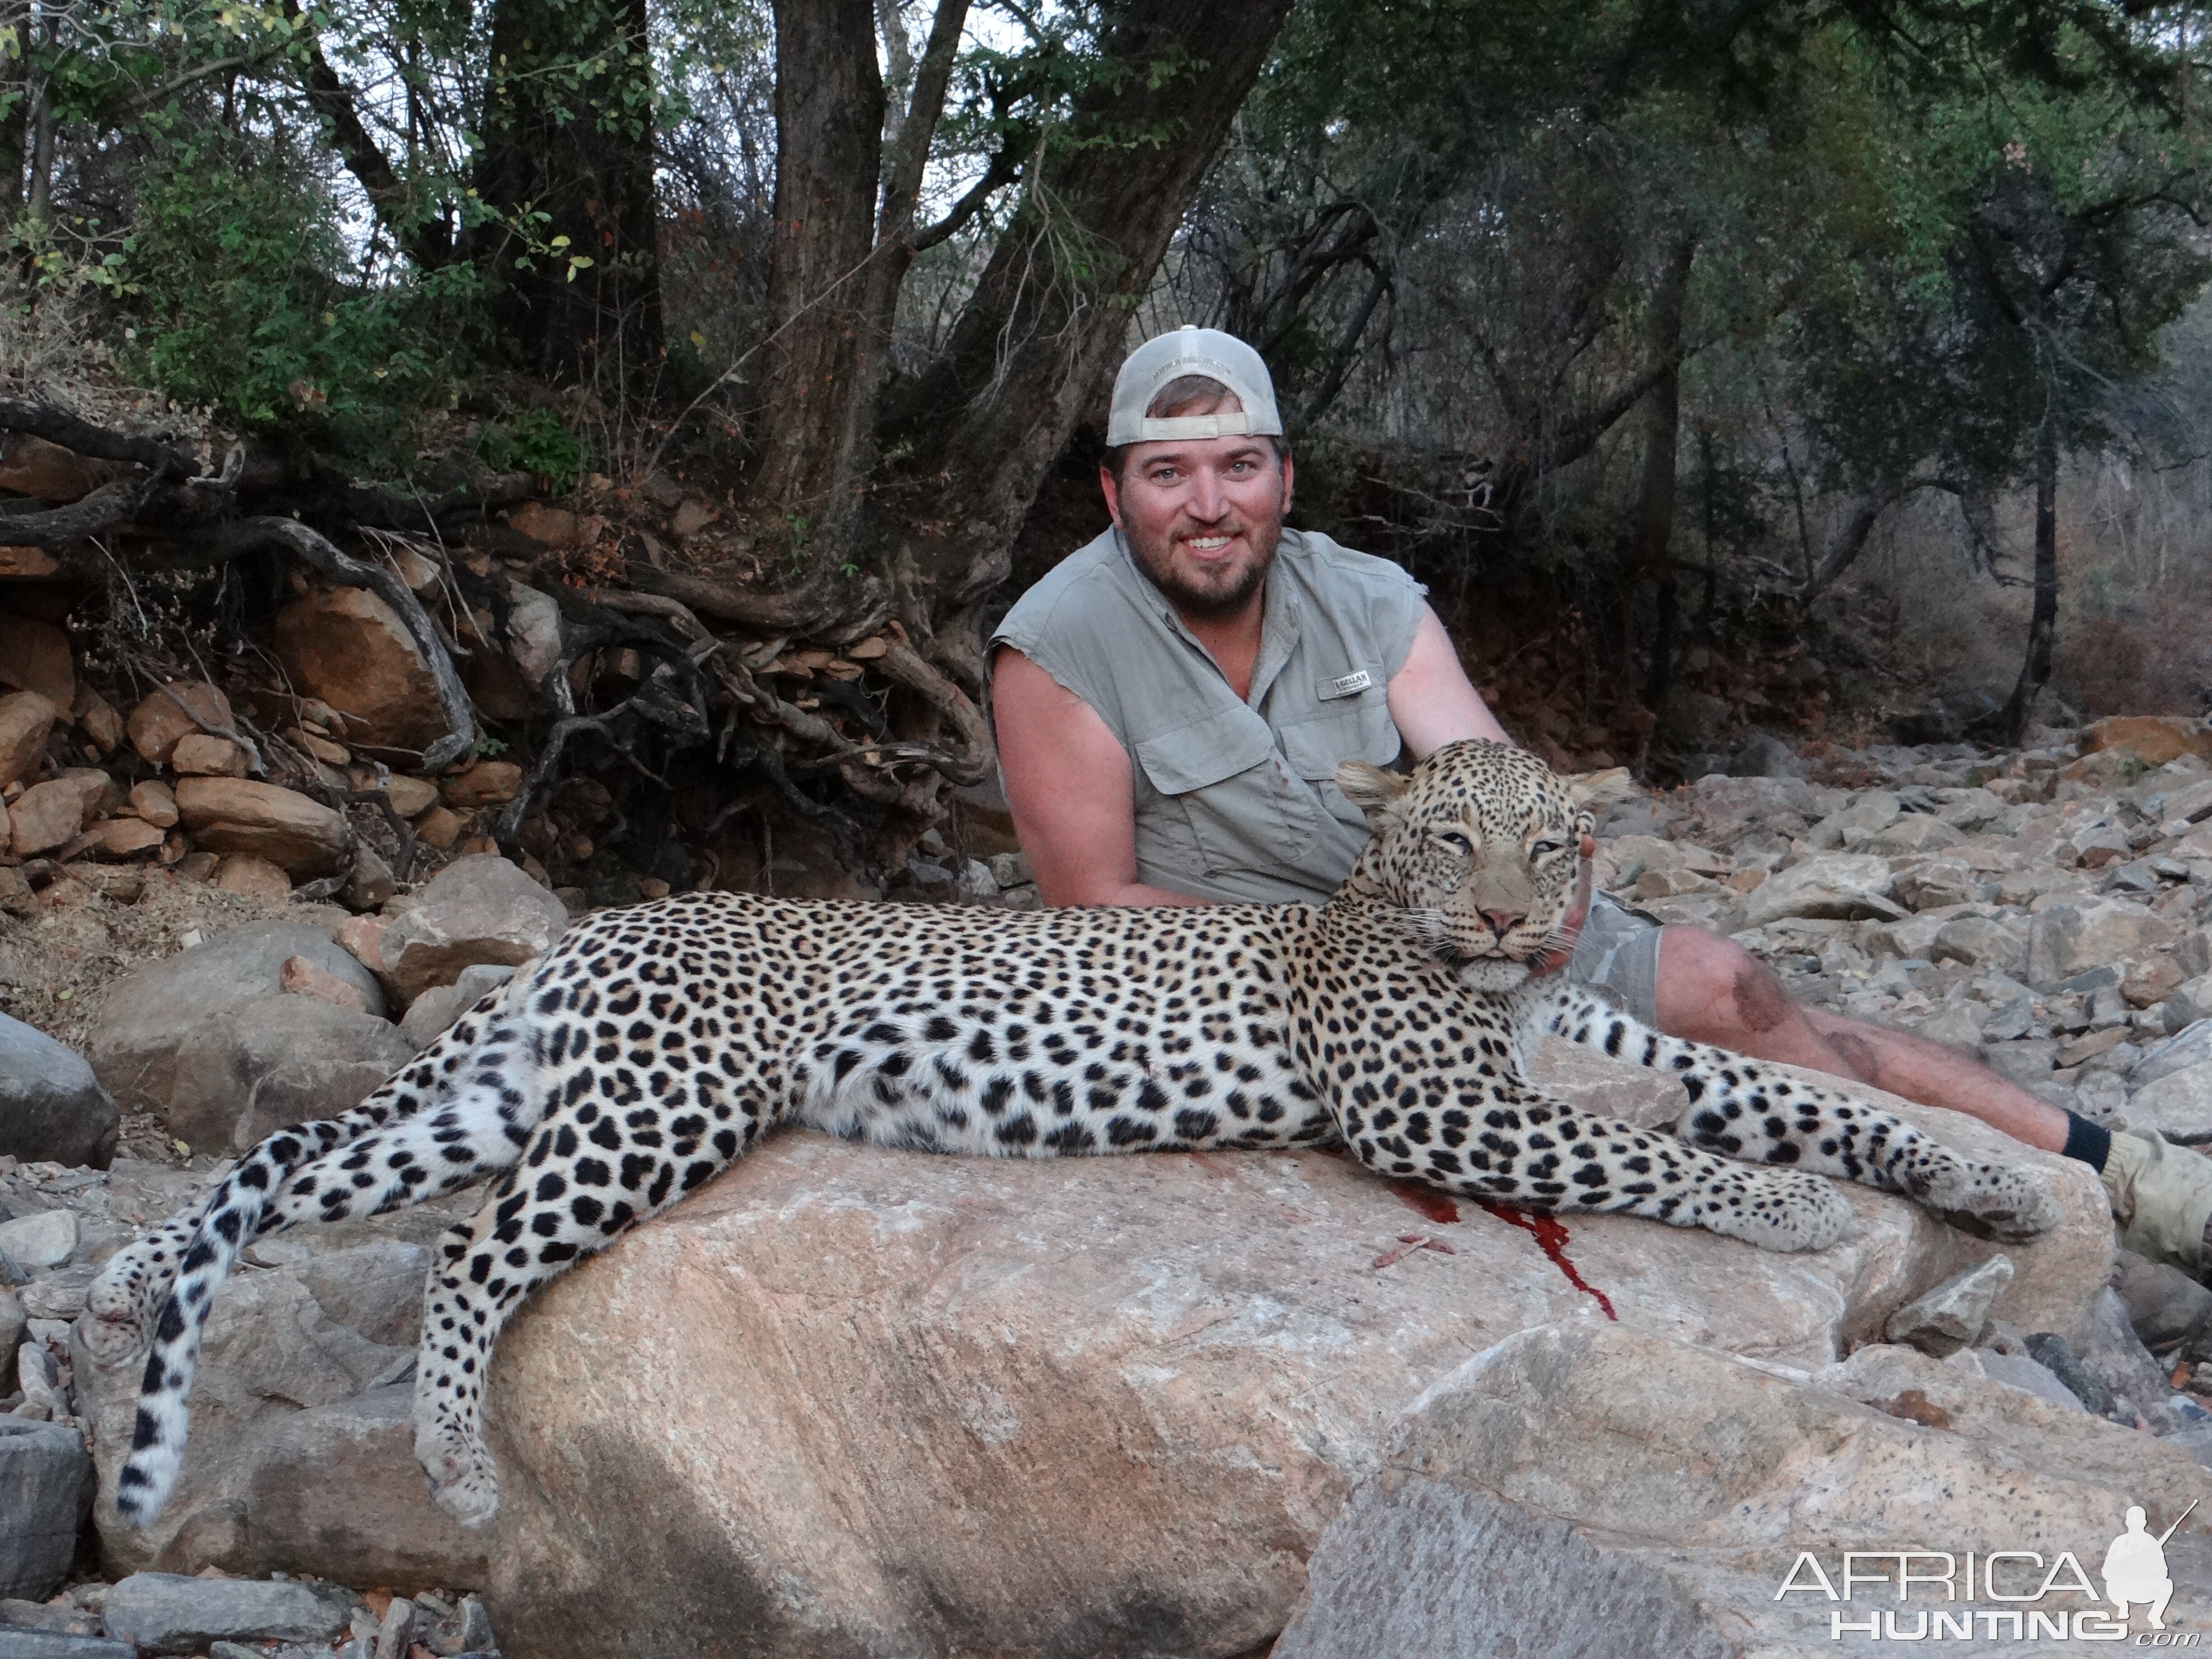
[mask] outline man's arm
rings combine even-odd
[[[1043,902],[1053,906],[1195,904],[1207,902],[1136,881],[1133,781],[1127,752],[1096,711],[1016,649],[1001,647],[994,661],[993,705],[1002,778],[1019,841],[1029,857]]]
[[[1407,659],[1388,683],[1388,702],[1394,720],[1410,753],[1418,761],[1450,741],[1473,738],[1512,742],[1468,679],[1440,622],[1425,605]]]

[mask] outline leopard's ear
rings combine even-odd
[[[1595,811],[1632,798],[1636,787],[1626,768],[1614,768],[1603,771],[1572,775],[1565,779],[1571,801],[1580,810]]]
[[[1408,775],[1389,771],[1362,761],[1353,760],[1342,763],[1335,770],[1335,781],[1345,796],[1362,811],[1373,830],[1379,832],[1395,814],[1395,810],[1412,782]]]

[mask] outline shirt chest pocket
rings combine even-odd
[[[1182,813],[1210,873],[1243,870],[1275,870],[1298,864],[1312,848],[1320,828],[1320,806],[1310,787],[1277,749],[1273,734],[1258,714],[1242,707],[1143,739],[1136,744],[1137,757],[1152,787],[1167,799],[1166,809]]]
[[[1334,774],[1340,763],[1355,759],[1385,767],[1399,759],[1403,740],[1390,714],[1385,695],[1379,687],[1340,702],[1322,704],[1321,711],[1302,720],[1285,722],[1281,730],[1282,750],[1292,772],[1312,786],[1328,811],[1346,823],[1364,828],[1363,817],[1334,785]]]

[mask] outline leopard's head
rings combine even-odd
[[[1337,769],[1338,787],[1364,811],[1373,834],[1347,883],[1346,893],[1386,904],[1401,914],[1408,940],[1455,969],[1477,990],[1508,990],[1525,981],[1534,961],[1564,942],[1562,925],[1575,898],[1583,839],[1593,833],[1595,811],[1631,794],[1632,787],[1622,769],[1571,777],[1556,774],[1538,759],[1505,744],[1474,738],[1446,744],[1405,775],[1351,761]]]

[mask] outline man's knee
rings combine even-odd
[[[1735,1047],[1801,1018],[1775,973],[1733,941],[1699,928],[1672,925],[1662,933],[1659,964],[1659,1007],[1664,1029],[1675,1034]]]

